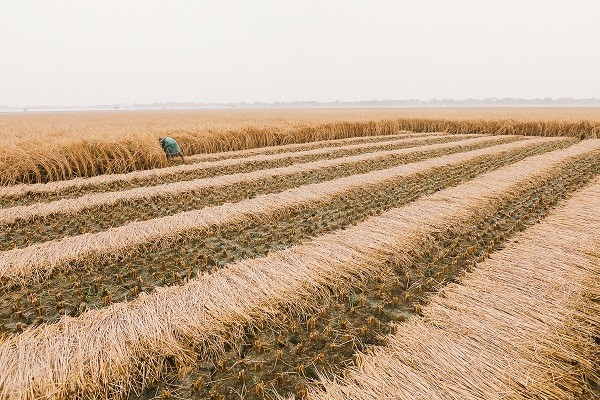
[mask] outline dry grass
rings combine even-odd
[[[69,398],[79,392],[91,397],[123,394],[138,383],[156,380],[172,359],[181,368],[195,360],[199,353],[204,356],[222,352],[225,343],[243,334],[245,325],[267,320],[275,324],[281,312],[300,313],[309,311],[346,285],[384,273],[380,263],[390,257],[407,257],[407,251],[417,252],[427,236],[451,226],[470,226],[474,219],[494,213],[500,199],[513,196],[529,185],[534,185],[559,164],[576,156],[600,149],[600,139],[580,143],[567,149],[532,157],[476,178],[469,182],[437,193],[348,229],[317,238],[303,245],[272,253],[264,258],[243,261],[209,275],[205,275],[182,286],[159,289],[151,295],[142,295],[136,300],[89,312],[76,319],[65,317],[60,323],[29,330],[0,344],[0,364],[6,367],[0,371],[0,398],[31,399],[38,397]],[[359,185],[372,184],[370,178]],[[380,171],[384,178],[390,171]],[[298,188],[296,195],[307,188]]]
[[[447,137],[451,135],[434,134],[423,136],[412,134],[385,136],[386,140],[370,143],[348,144],[348,139],[325,142],[323,144],[335,142],[340,145],[329,147],[321,147],[305,150],[299,148],[300,145],[277,146],[251,150],[247,150],[236,152],[216,153],[215,156],[222,156],[222,159],[206,161],[199,161],[192,164],[183,164],[157,169],[137,171],[121,174],[109,174],[86,178],[76,178],[71,180],[51,182],[43,184],[23,184],[0,187],[0,196],[20,196],[31,193],[51,193],[73,188],[82,188],[118,182],[133,181],[141,181],[155,177],[188,172],[212,168],[264,161],[271,161],[289,158],[332,153],[341,150],[364,149],[375,149],[396,143],[407,143],[424,141],[434,137]],[[195,161],[204,159],[206,155],[187,157]],[[271,154],[260,154],[266,152],[270,152],[276,149],[289,150]],[[242,155],[238,158],[233,157]]]
[[[214,152],[332,139],[397,133],[401,130],[426,131],[446,131],[450,133],[502,133],[549,136],[571,136],[590,138],[599,137],[600,117],[598,109],[539,109],[463,110],[353,109],[349,110],[245,110],[209,111],[158,111],[0,114],[0,144],[4,151],[0,158],[0,184],[23,182],[45,182],[110,173],[119,173],[164,166],[166,162],[155,138],[161,136],[173,136],[179,141],[187,154]]]
[[[157,141],[159,136],[171,136],[177,139],[185,154],[210,153],[330,139],[396,134],[400,131],[395,124],[387,121],[372,122],[340,123],[281,130],[278,126],[289,126],[291,122],[273,124],[266,127],[257,127],[245,123],[229,122],[227,116],[219,123],[203,121],[202,113],[175,112],[78,113],[52,114],[47,113],[33,114],[29,117],[18,114],[0,115],[0,135],[4,138],[0,143],[5,151],[0,158],[0,184],[23,182],[45,182],[111,173],[119,173],[166,166],[167,162]],[[227,127],[213,130],[211,126]]]
[[[600,255],[597,250],[600,239],[600,209],[597,202],[600,197],[600,180],[574,195],[567,203],[540,224],[527,230],[491,259],[481,264],[459,284],[450,285],[442,290],[423,311],[424,316],[398,326],[398,332],[389,337],[389,345],[358,357],[358,367],[352,369],[342,383],[333,383],[323,379],[324,390],[314,390],[310,398],[326,400],[392,398],[462,399],[543,399],[554,400],[598,398],[598,393],[585,380],[600,382],[600,371],[593,361],[597,356],[598,345],[594,341],[600,329],[600,305],[597,300],[600,295]]]
[[[17,220],[24,220],[61,213],[66,214],[74,214],[85,209],[100,206],[110,206],[118,203],[131,202],[162,196],[176,196],[181,193],[197,191],[207,188],[214,188],[232,185],[244,182],[250,182],[273,177],[291,175],[351,164],[380,159],[391,156],[395,156],[433,150],[449,149],[477,144],[486,144],[490,146],[507,137],[479,137],[470,139],[466,136],[462,136],[466,140],[430,145],[418,146],[418,140],[414,141],[415,146],[396,150],[379,151],[353,156],[303,163],[299,163],[288,166],[220,176],[168,183],[154,186],[148,186],[113,192],[94,193],[71,199],[63,199],[46,203],[36,203],[31,205],[6,208],[0,209],[0,223],[11,223]],[[261,161],[279,158],[279,154],[253,157],[253,161]],[[215,162],[202,167],[207,168],[216,163],[230,165],[244,159],[232,159]],[[153,176],[155,171],[144,171],[149,176]],[[414,139],[408,139],[412,144]],[[194,167],[192,164],[184,167]]]
[[[281,192],[259,196],[232,204],[225,204],[177,214],[145,221],[135,222],[98,233],[90,233],[32,245],[25,248],[0,252],[0,278],[10,281],[23,282],[43,279],[56,268],[66,267],[66,263],[79,259],[95,256],[101,257],[119,254],[134,246],[163,237],[170,237],[190,231],[234,224],[258,218],[267,218],[277,212],[289,208],[300,207],[304,204],[324,201],[354,188],[381,185],[401,177],[415,176],[437,168],[473,160],[481,156],[499,154],[533,146],[546,142],[563,140],[559,138],[536,138],[527,140],[429,159],[419,162],[323,182],[306,185]],[[587,152],[592,148],[600,146],[600,141],[590,140],[573,146],[561,152],[551,152],[546,157],[556,157],[573,156]]]

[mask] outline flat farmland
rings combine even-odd
[[[287,119],[273,111],[263,133],[250,135],[255,142],[220,142],[213,137],[210,151],[189,151],[188,162],[108,170],[99,168],[77,176],[57,159],[54,167],[65,170],[51,179],[14,180],[0,187],[0,399],[217,399],[262,398],[365,399],[382,398],[489,399],[501,392],[514,399],[588,399],[597,397],[599,384],[600,288],[600,139],[596,138],[597,114],[585,110],[549,121],[544,129],[567,129],[564,134],[503,131],[491,135],[485,122],[479,131],[410,130],[389,118],[408,117],[384,110],[373,111],[373,121],[364,123],[364,111],[354,110],[342,122],[324,110]],[[288,140],[255,141],[268,130],[295,132]],[[540,110],[512,114],[515,123],[533,124]],[[461,110],[443,121],[474,119],[474,111]],[[68,140],[58,135],[55,144],[62,146]],[[431,116],[411,113],[413,121]],[[581,117],[588,121],[575,132]],[[146,135],[162,135],[161,127]],[[100,152],[84,156],[96,160]]]
[[[307,142],[394,134],[402,130],[417,132],[445,132],[453,134],[507,134],[549,136],[572,136],[582,138],[600,138],[600,108],[509,108],[357,109],[254,109],[52,112],[0,113],[0,145],[4,151],[0,155],[0,184],[40,183],[107,174],[116,174],[168,166],[157,144],[158,137],[175,137],[186,155],[247,150],[260,147],[297,144],[301,145]]]

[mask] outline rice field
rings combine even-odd
[[[534,135],[530,132],[408,131],[393,123],[364,135],[305,136],[307,140],[270,141],[263,147],[242,145],[189,156],[186,164],[95,171],[72,179],[14,180],[0,188],[0,399],[309,399],[591,399],[600,397],[600,140],[591,135]]]
[[[251,153],[258,148],[272,146],[275,152],[287,146],[309,149],[314,147],[314,141],[330,141],[327,146],[335,146],[344,141],[359,143],[383,136],[396,135],[403,130],[415,132],[445,132],[451,134],[566,136],[582,139],[600,137],[600,108],[477,108],[421,109],[383,108],[379,109],[274,109],[182,110],[59,112],[0,113],[0,185],[24,183],[41,183],[167,167],[168,164],[157,143],[159,137],[171,136],[177,140],[185,154],[200,154],[232,152],[227,158]]]

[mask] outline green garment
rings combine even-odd
[[[179,153],[182,151],[177,143],[173,138],[168,137],[166,138],[165,138],[162,144],[163,149],[167,155],[174,155]]]

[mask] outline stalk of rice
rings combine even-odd
[[[345,144],[335,147],[328,147],[299,151],[295,151],[272,154],[261,154],[273,148],[263,148],[262,152],[257,149],[243,151],[249,152],[249,156],[242,158],[230,158],[213,161],[205,161],[189,164],[185,164],[148,170],[142,170],[119,174],[106,174],[87,178],[83,177],[68,180],[45,183],[27,184],[0,187],[0,197],[24,195],[30,193],[50,193],[73,188],[81,188],[124,181],[141,180],[154,177],[220,167],[263,161],[273,161],[288,158],[323,154],[343,150],[349,150],[365,148],[375,148],[397,143],[410,142],[414,141],[416,145],[421,141],[429,140],[431,136],[452,137],[452,135],[444,135],[435,134],[423,136],[407,135],[390,136],[390,140],[382,142],[354,144]],[[188,160],[199,160],[210,155],[189,156]],[[231,152],[231,157],[235,156],[239,152]],[[460,135],[465,138],[474,135]],[[289,146],[278,146],[284,148]]]
[[[263,195],[232,204],[225,204],[144,221],[134,222],[102,232],[85,234],[36,244],[23,248],[0,252],[0,278],[13,282],[24,282],[42,280],[56,268],[69,268],[68,262],[86,257],[100,257],[104,254],[111,256],[124,252],[129,248],[163,237],[170,237],[190,231],[218,226],[225,226],[257,218],[268,218],[276,212],[289,208],[326,200],[355,188],[381,185],[393,180],[426,172],[441,167],[468,161],[484,155],[491,155],[530,147],[542,143],[566,139],[556,138],[535,138],[476,150],[428,159],[423,161],[382,170],[306,185],[279,193]],[[585,146],[576,145],[567,150],[575,154],[581,153]]]
[[[423,310],[424,316],[398,326],[398,331],[389,337],[389,344],[359,356],[357,365],[341,382],[321,381],[324,390],[313,390],[311,398],[325,400],[391,398],[463,399],[552,399],[557,400],[595,398],[593,389],[586,380],[600,382],[600,372],[596,363],[598,346],[594,341],[600,329],[600,304],[596,301],[600,295],[600,254],[597,247],[600,242],[600,179],[594,184],[578,192],[561,208],[553,212],[546,220],[520,234],[503,250],[481,264],[459,284],[447,285]]]
[[[391,210],[356,226],[319,237],[305,244],[271,253],[267,257],[241,261],[209,275],[204,275],[178,287],[159,288],[153,293],[127,303],[118,303],[103,309],[90,311],[77,318],[64,317],[59,323],[28,330],[0,344],[0,397],[14,399],[65,398],[80,394],[86,397],[122,396],[140,383],[156,380],[171,361],[183,369],[200,358],[222,353],[227,342],[243,335],[245,326],[266,321],[276,324],[281,313],[305,313],[315,309],[334,293],[373,277],[386,275],[380,264],[391,257],[406,258],[417,253],[425,237],[451,226],[471,226],[474,221],[494,212],[499,201],[515,195],[529,185],[539,184],[550,177],[552,169],[576,156],[600,150],[600,140],[589,140],[566,149],[532,157],[480,176],[468,182],[421,199],[401,208]]]
[[[499,137],[479,137],[455,142],[405,148],[395,150],[381,151],[333,159],[294,164],[289,166],[220,176],[168,183],[152,186],[146,186],[120,191],[88,194],[75,198],[62,199],[50,202],[41,202],[28,205],[0,209],[0,223],[8,224],[20,220],[25,220],[37,217],[43,217],[54,214],[73,214],[85,209],[101,206],[108,206],[122,202],[134,202],[141,199],[146,199],[163,196],[175,196],[179,193],[195,191],[207,188],[215,188],[245,182],[250,182],[271,177],[290,175],[334,167],[347,164],[352,164],[394,156],[431,150],[450,149],[462,146],[483,143],[495,144],[493,142],[506,140],[505,136]]]

